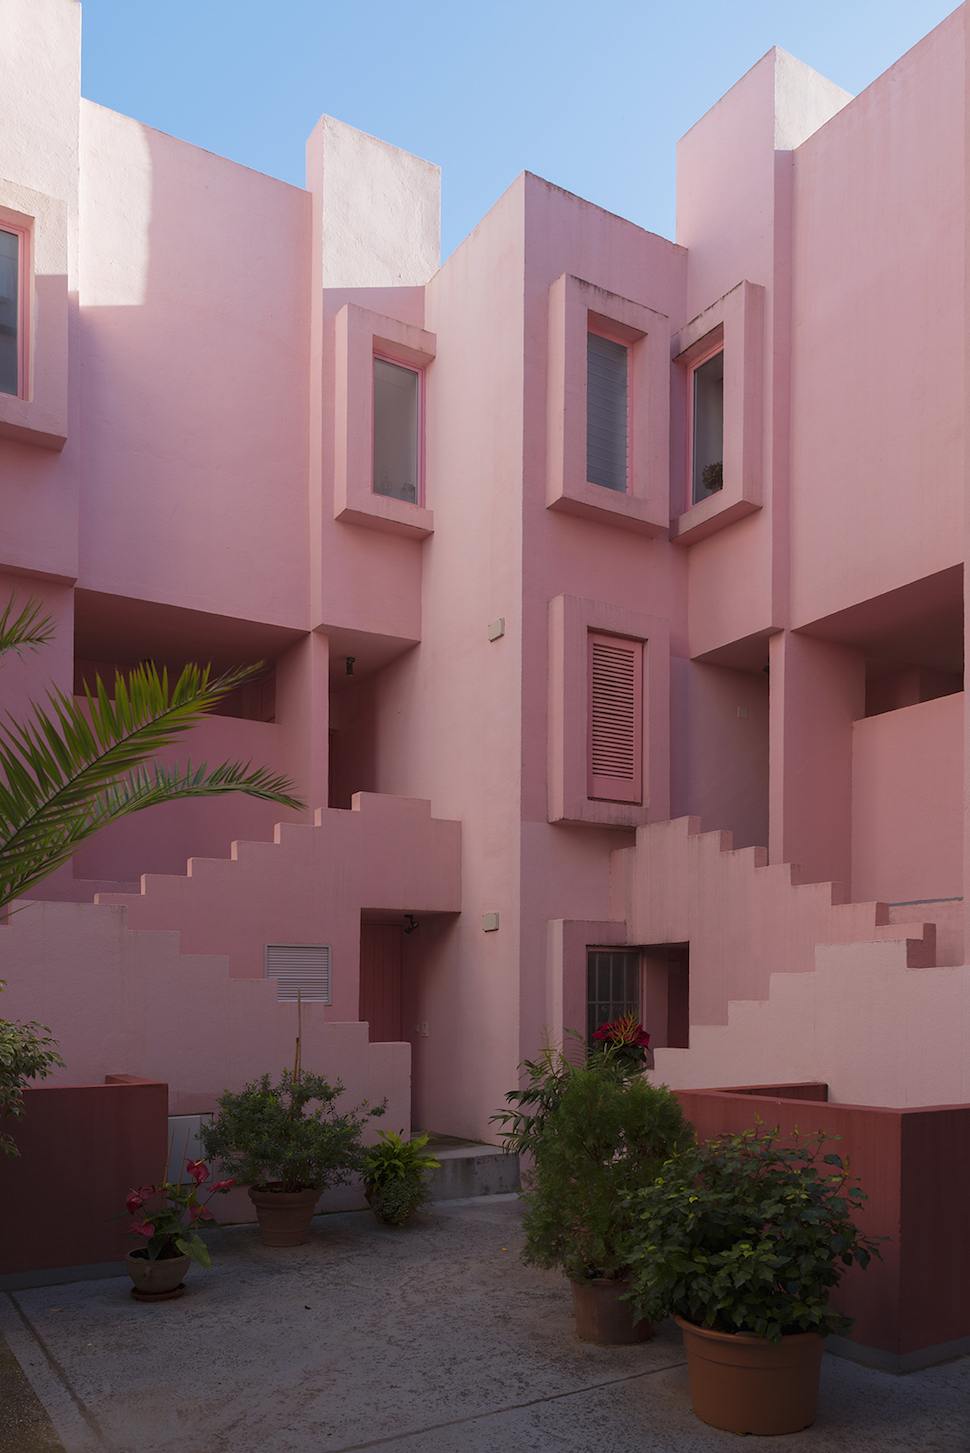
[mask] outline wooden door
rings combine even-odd
[[[402,988],[403,984],[403,928],[397,925],[375,924],[361,924],[359,1019],[369,1023],[369,1041],[374,1042],[404,1041]]]

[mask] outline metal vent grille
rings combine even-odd
[[[590,699],[589,754],[590,796],[618,801],[638,802],[640,798],[642,721],[641,710],[641,678],[642,644],[612,638],[590,637]]]
[[[277,979],[278,1001],[296,1001],[298,993],[303,1001],[314,1001],[331,1004],[331,946],[302,944],[266,944],[264,948],[264,977]]]

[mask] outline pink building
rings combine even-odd
[[[40,596],[60,619],[55,649],[2,664],[3,705],[16,717],[53,682],[66,691],[139,661],[268,662],[267,673],[197,732],[179,758],[246,757],[290,773],[311,805],[303,818],[244,799],[158,808],[106,833],[0,929],[1,1012],[51,1024],[75,1084],[124,1073],[168,1081],[173,1115],[206,1113],[221,1090],[281,1066],[293,1042],[295,982],[307,989],[304,1061],[343,1078],[352,1097],[389,1095],[393,1120],[477,1139],[544,1034],[586,1029],[636,1006],[654,1040],[657,1074],[676,1087],[826,1080],[835,1100],[898,1107],[970,1101],[970,975],[963,950],[964,808],[963,582],[965,466],[965,5],[855,100],[780,50],[770,51],[680,142],[677,240],[673,243],[524,173],[443,266],[438,263],[438,169],[325,116],[308,139],[306,191],[263,176],[80,99],[76,0],[2,0],[0,69],[0,593]]]

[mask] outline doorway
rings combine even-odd
[[[360,943],[359,1020],[369,1023],[369,1042],[399,1042],[405,1039],[403,1017],[403,927],[395,924],[362,923]]]

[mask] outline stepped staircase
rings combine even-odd
[[[676,1088],[818,1079],[829,1082],[835,1099],[887,1105],[938,1103],[970,1097],[970,1064],[951,1023],[970,1023],[970,972],[962,961],[962,904],[941,903],[944,933],[937,935],[937,923],[913,916],[920,905],[846,902],[840,883],[805,883],[794,864],[769,865],[764,848],[733,849],[729,832],[701,832],[698,818],[683,818],[638,829],[636,846],[613,853],[613,917],[626,919],[628,943],[690,943],[691,1018],[689,1049],[657,1048],[655,1074]],[[937,1055],[933,1040],[948,1049]]]

